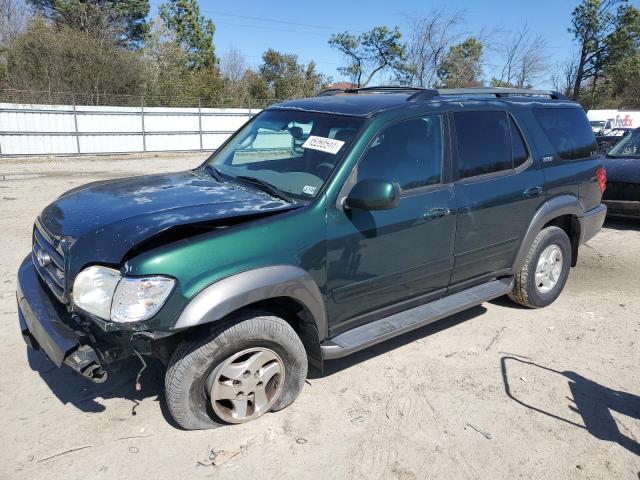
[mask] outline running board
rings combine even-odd
[[[320,345],[324,361],[343,357],[386,340],[431,323],[506,294],[512,290],[513,284],[513,277],[506,277],[476,286],[420,306],[409,309],[347,331],[325,341]]]

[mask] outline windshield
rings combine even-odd
[[[605,121],[591,121],[590,123],[592,127],[604,127],[605,123]]]
[[[274,187],[287,196],[307,199],[315,197],[339,162],[351,143],[364,120],[353,117],[300,111],[276,110],[268,110],[261,113],[234,135],[228,143],[211,157],[207,165],[213,167],[224,176],[230,177],[260,186]]]
[[[635,130],[621,140],[608,152],[608,156],[617,157],[640,157],[640,130]]]

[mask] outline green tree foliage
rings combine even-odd
[[[364,87],[370,83],[377,73],[390,71],[398,76],[403,74],[408,68],[406,64],[407,50],[406,44],[401,41],[401,32],[397,26],[393,29],[383,26],[378,26],[357,36],[346,32],[333,34],[329,41],[329,45],[343,53],[348,65],[337,68],[339,72],[350,77],[358,87]]]
[[[573,97],[584,101],[582,90],[585,84],[589,84],[590,94],[588,100],[592,106],[595,102],[600,80],[607,78],[607,71],[619,70],[619,64],[632,58],[638,52],[640,33],[640,17],[638,9],[629,4],[627,0],[584,0],[573,10],[570,31],[579,45],[580,50],[577,64],[573,90]]]
[[[54,92],[73,92],[97,94],[138,94],[142,92],[143,69],[137,53],[122,48],[107,39],[113,36],[105,34],[102,38],[92,36],[84,32],[64,26],[58,28],[37,16],[27,27],[26,31],[17,37],[7,59],[8,80],[10,84],[21,89]]]
[[[215,31],[215,26],[212,20],[206,18],[200,14],[200,10],[197,0],[170,0],[160,6],[160,15],[169,30],[174,34],[175,38],[186,52],[188,57],[188,67],[194,69],[207,69],[217,66],[217,60],[213,43],[213,38]]]
[[[615,108],[640,109],[640,52],[635,53],[612,65],[607,71],[607,75],[602,89],[603,93],[599,100],[599,106],[606,108]]]
[[[481,86],[483,45],[479,40],[473,37],[469,37],[461,43],[451,47],[443,58],[438,67],[438,77],[442,87],[447,88],[455,88],[474,87]]]
[[[315,95],[330,79],[318,72],[315,62],[302,63],[295,54],[266,50],[258,67],[251,69],[241,52],[232,49],[218,62],[213,41],[215,30],[213,22],[202,15],[197,0],[163,0],[158,20],[148,21],[149,0],[0,0],[0,88],[54,92],[89,93],[95,97],[111,94],[131,95],[131,104],[139,105],[143,95],[147,105],[198,105],[198,97],[203,106],[242,106],[263,107],[278,99]],[[409,20],[409,46],[404,42],[399,28],[377,27],[357,35],[346,32],[332,35],[328,43],[343,54],[346,60],[338,71],[364,87],[385,77],[399,83],[449,87],[470,87],[483,85],[483,65],[491,65],[492,86],[533,86],[544,82],[549,69],[545,52],[545,39],[523,27],[507,37],[483,29],[477,36],[464,34],[463,14],[439,10],[420,18],[414,15]],[[631,0],[573,0],[578,4],[568,22],[579,49],[552,72],[551,81],[558,89],[573,95],[585,107],[640,108],[640,11]]]
[[[119,24],[120,35],[119,41],[131,48],[138,47],[144,39],[149,27],[146,18],[149,12],[149,0],[27,0],[33,7],[38,14],[53,21],[59,27],[67,27],[95,34],[96,29],[100,28],[100,24],[105,21],[114,24]]]
[[[269,48],[262,56],[263,63],[259,68],[259,74],[263,79],[272,98],[282,99],[313,95],[318,92],[326,81],[325,77],[317,72],[315,63],[311,62],[306,65],[299,63],[297,55],[281,53]]]
[[[205,105],[217,105],[224,106],[231,100],[216,66],[202,66],[198,68],[192,68],[188,51],[177,41],[175,32],[171,31],[161,18],[154,22],[144,49],[145,77],[147,102],[159,105],[183,105],[196,106],[198,101]]]
[[[188,81],[189,71],[187,67],[188,59],[186,53],[160,18],[152,22],[152,27],[142,50],[145,70],[145,91],[149,102],[154,103],[163,101],[168,98],[173,99],[177,104],[181,103],[183,95],[188,95]]]

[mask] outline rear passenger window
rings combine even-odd
[[[521,132],[515,123],[513,119],[509,116],[510,129],[511,133],[511,142],[513,158],[513,167],[516,168],[521,165],[530,157],[528,152]]]
[[[454,113],[458,152],[460,178],[466,178],[511,169],[513,165],[512,156],[509,120],[506,112],[496,111],[469,111]]]
[[[596,139],[585,114],[580,108],[538,108],[533,110],[535,116],[560,157],[566,160],[573,160],[591,157],[597,150]]]

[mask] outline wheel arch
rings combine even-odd
[[[517,273],[522,267],[530,248],[539,232],[548,226],[553,225],[563,229],[567,234],[571,242],[572,250],[572,258],[571,265],[575,266],[577,261],[578,249],[580,242],[580,219],[584,214],[583,209],[577,197],[570,195],[561,195],[547,200],[535,213],[526,231],[515,259],[512,270],[513,274]]]
[[[213,322],[220,321],[232,313],[247,309],[270,312],[281,317],[289,323],[299,335],[306,349],[310,364],[317,368],[322,368],[322,357],[320,351],[320,342],[329,334],[324,299],[318,286],[309,273],[299,267],[291,265],[274,265],[246,271],[225,278],[206,287],[194,297],[180,315],[173,327],[174,330],[190,330]]]

